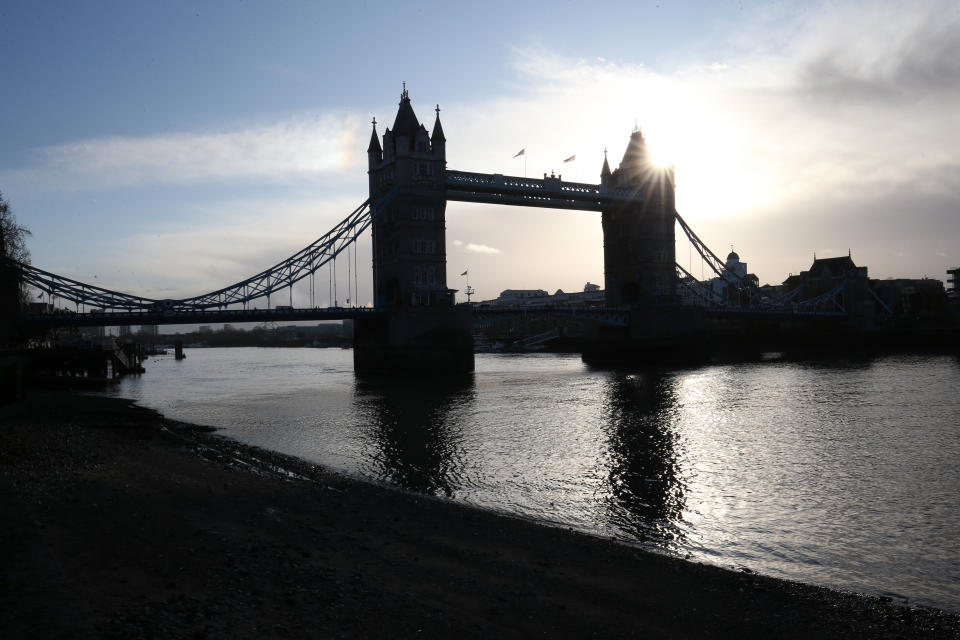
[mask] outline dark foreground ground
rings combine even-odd
[[[610,638],[763,637],[960,638],[960,617],[674,559],[622,545],[333,475],[303,462],[239,445],[118,400],[50,391],[0,411],[0,637],[235,638],[296,637],[397,638],[420,637],[525,638],[529,637]]]

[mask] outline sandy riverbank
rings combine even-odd
[[[484,638],[571,637],[769,637],[960,638],[960,616],[682,561],[615,543],[337,476],[304,462],[236,444],[196,427],[172,422],[126,401],[60,392],[35,392],[24,402],[0,408],[0,563],[0,637],[236,638],[287,637],[471,637]]]

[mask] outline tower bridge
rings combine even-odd
[[[704,261],[720,276],[724,264],[696,235],[676,211],[674,173],[651,162],[642,132],[634,129],[620,164],[613,171],[605,155],[598,184],[563,181],[561,176],[545,175],[542,179],[459,171],[447,168],[446,143],[438,106],[431,132],[417,118],[405,87],[392,125],[379,136],[375,118],[368,148],[369,197],[337,226],[289,258],[249,278],[210,293],[184,299],[160,300],[112,291],[54,274],[29,265],[15,263],[27,284],[60,299],[98,309],[94,312],[27,317],[28,322],[41,326],[192,323],[351,318],[355,320],[355,364],[358,371],[421,369],[464,371],[473,369],[472,327],[475,313],[469,305],[457,305],[446,278],[446,202],[453,201],[600,212],[604,241],[605,310],[594,309],[586,315],[597,318],[599,328],[594,343],[616,350],[631,342],[652,341],[666,347],[695,333],[716,304],[708,299],[703,306],[680,305],[679,284],[692,280],[675,259],[675,229],[679,225]],[[369,227],[372,235],[373,308],[292,308],[292,286],[334,260]],[[743,290],[748,312],[803,313],[788,295],[784,300],[771,300],[746,281],[735,283]],[[290,290],[291,305],[270,309],[269,297]],[[266,297],[268,309],[249,308],[252,302]]]

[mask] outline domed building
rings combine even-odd
[[[759,287],[759,278],[754,274],[748,273],[748,267],[746,262],[741,262],[740,257],[731,247],[731,251],[726,258],[724,269],[722,275],[711,280],[710,286],[715,301],[728,303],[737,301],[743,284],[749,283],[756,287]]]

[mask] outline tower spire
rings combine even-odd
[[[368,147],[368,153],[381,153],[382,149],[379,140],[376,129],[377,122],[375,116],[372,119],[372,133],[370,143]]]
[[[431,142],[435,143],[438,142],[445,142],[445,138],[440,119],[440,108],[438,103],[435,110],[436,112],[436,117],[431,138]]]

